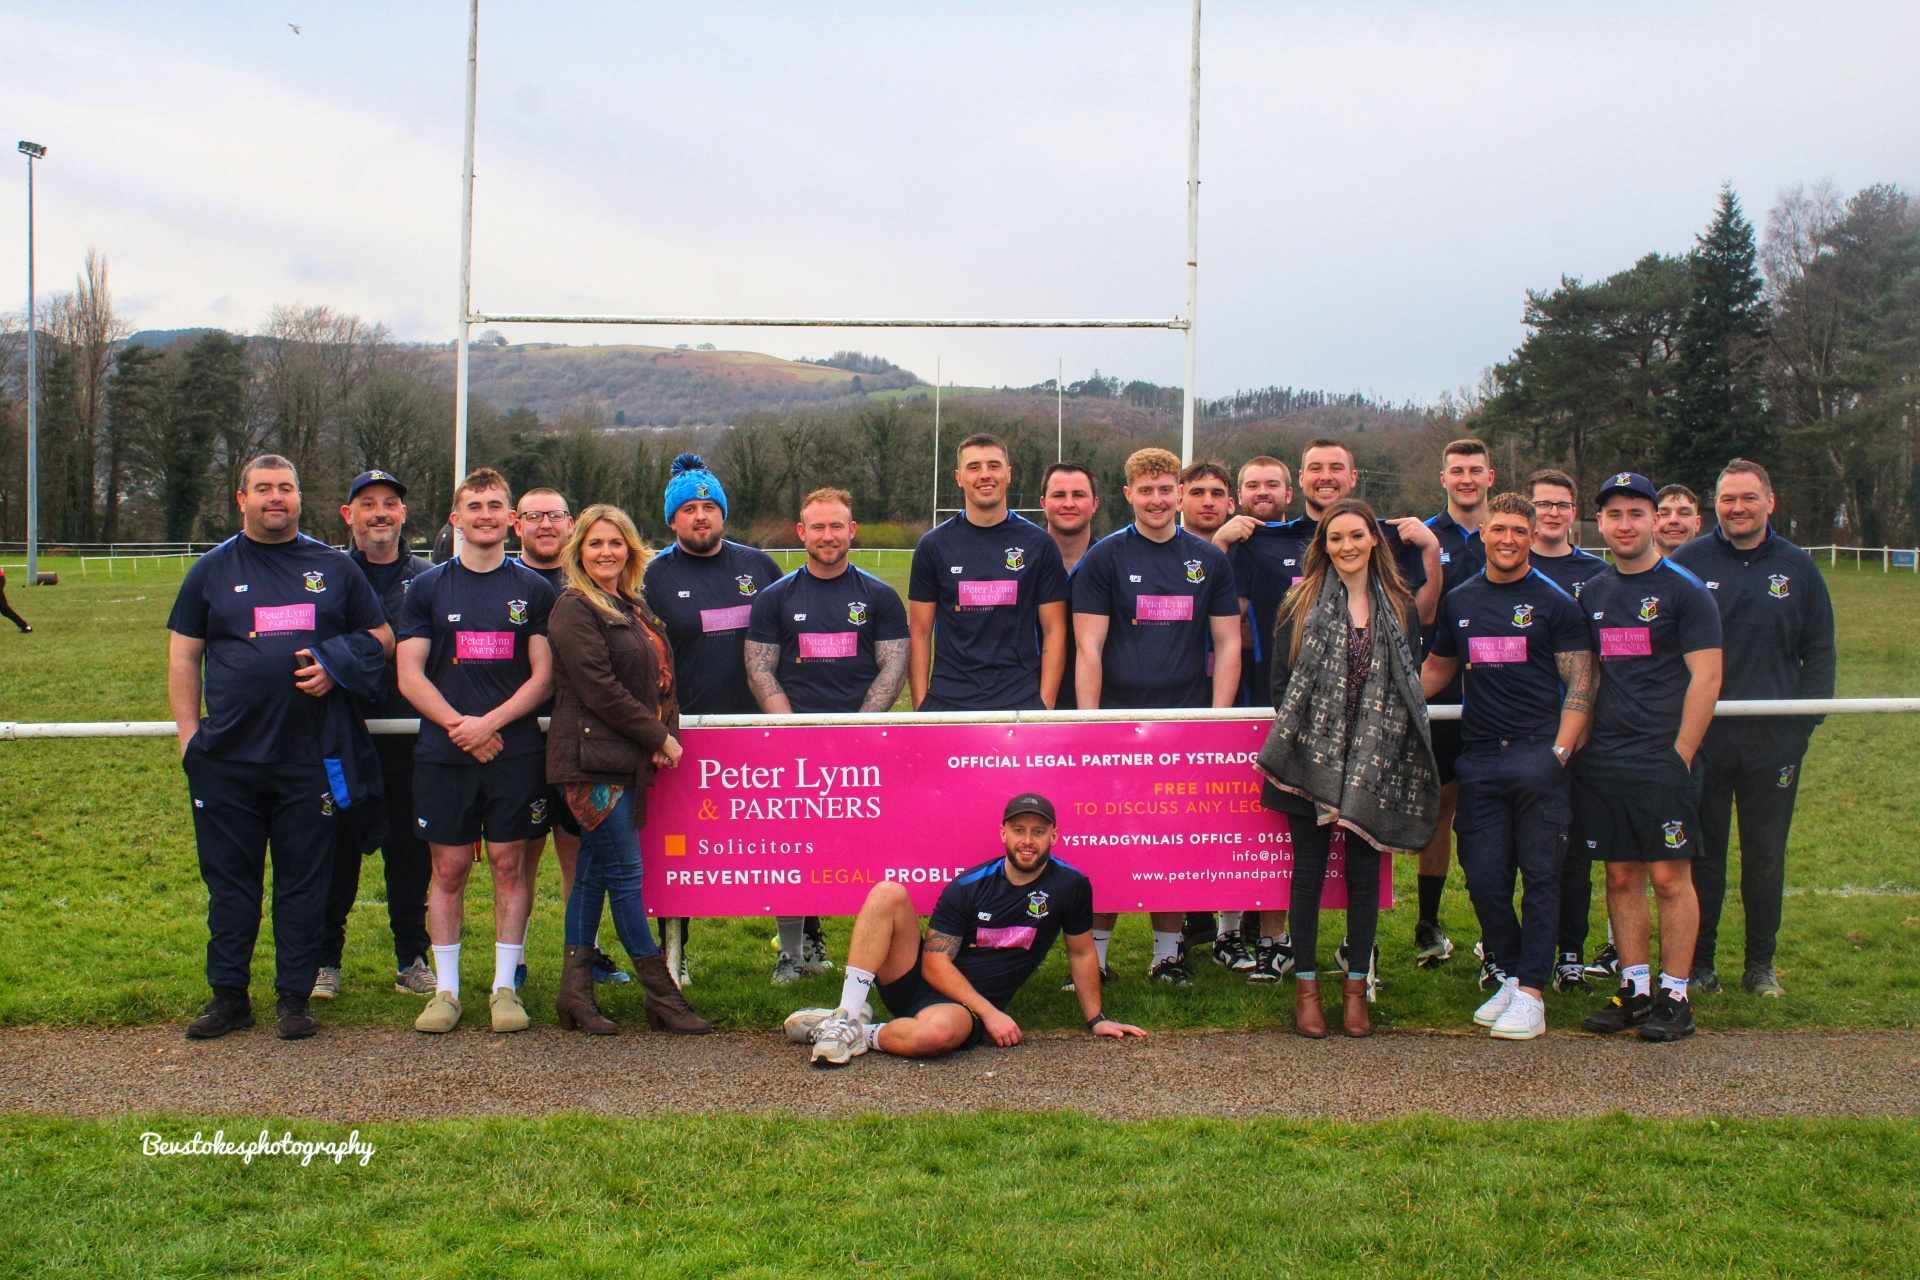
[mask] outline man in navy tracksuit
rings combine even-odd
[[[1774,494],[1766,471],[1756,463],[1736,458],[1721,472],[1715,494],[1719,529],[1686,545],[1673,558],[1702,579],[1722,614],[1725,657],[1722,699],[1830,699],[1835,689],[1834,617],[1824,579],[1808,554],[1771,531]],[[1714,720],[1702,748],[1701,850],[1693,870],[1702,914],[1693,967],[1693,987],[1710,993],[1721,988],[1714,966],[1717,932],[1726,890],[1726,866],[1732,809],[1738,804],[1746,930],[1743,990],[1774,998],[1784,993],[1772,969],[1781,917],[1786,849],[1805,749],[1818,717],[1727,717]]]
[[[1545,1033],[1544,991],[1552,970],[1558,922],[1558,893],[1570,815],[1570,783],[1566,765],[1585,731],[1598,674],[1586,619],[1571,594],[1528,564],[1534,519],[1532,505],[1509,492],[1488,501],[1481,530],[1487,566],[1445,595],[1422,681],[1429,697],[1451,686],[1462,689],[1461,753],[1457,762],[1458,798],[1455,817],[1461,861],[1483,934],[1483,963],[1496,977],[1494,994],[1475,1012],[1474,1020],[1498,1039],[1531,1039]],[[1512,902],[1516,870],[1522,881],[1522,912],[1516,918]]]
[[[186,1029],[191,1039],[211,1039],[254,1024],[247,989],[259,926],[266,856],[271,848],[278,1032],[282,1039],[305,1038],[316,1030],[308,1009],[318,964],[337,818],[369,793],[351,786],[354,761],[325,747],[332,713],[340,710],[365,737],[319,650],[330,647],[343,680],[338,641],[349,638],[369,648],[375,662],[393,651],[392,632],[364,575],[344,554],[298,532],[300,494],[294,466],[279,455],[261,455],[243,467],[237,498],[243,530],[204,556],[187,572],[169,619],[168,690],[190,793],[200,867],[209,895],[206,975],[214,996]]]

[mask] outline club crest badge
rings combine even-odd
[[[1659,616],[1660,601],[1658,597],[1646,597],[1641,599],[1637,616],[1640,621],[1649,622],[1656,620]]]
[[[548,801],[546,797],[540,797],[531,801],[529,808],[530,819],[535,823],[542,823],[547,819]]]
[[[303,575],[303,581],[304,589],[311,593],[323,593],[327,590],[324,573],[320,571],[306,571]]]
[[[734,579],[739,593],[744,596],[754,596],[757,592],[757,585],[751,575],[739,575]]]
[[[320,811],[323,816],[332,816],[335,811],[335,803],[331,793],[322,793]]]
[[[1793,765],[1782,766],[1778,773],[1776,784],[1778,788],[1786,789],[1792,786],[1797,770],[1797,766]]]
[[[1004,563],[1006,568],[1012,571],[1021,571],[1025,566],[1024,549],[1017,547],[1005,548],[1005,558]]]
[[[1535,605],[1522,603],[1514,606],[1511,619],[1512,625],[1518,628],[1529,628],[1533,622]]]
[[[515,625],[521,625],[527,622],[527,600],[509,600],[507,604],[507,617],[509,622]]]
[[[1191,583],[1203,583],[1206,577],[1203,562],[1196,560],[1183,561],[1187,581]]]
[[[1790,593],[1790,577],[1786,575],[1770,575],[1768,579],[1769,594],[1775,598],[1787,598]]]
[[[848,603],[847,616],[848,622],[856,626],[865,624],[868,619],[868,604],[864,601],[853,601]]]
[[[1581,596],[1582,590],[1585,584],[1584,582],[1577,582],[1573,584],[1572,591],[1575,600],[1578,601]]]
[[[711,490],[708,484],[702,482],[696,485],[695,497],[699,499],[710,499],[711,495]]]
[[[1676,820],[1667,822],[1662,825],[1662,830],[1665,846],[1670,849],[1679,849],[1685,845],[1687,839],[1682,821]]]
[[[1030,892],[1027,898],[1026,911],[1029,917],[1037,920],[1046,919],[1050,913],[1050,906],[1049,895],[1045,890]]]
[[[1631,473],[1617,473],[1608,483],[1607,488],[1626,487],[1631,483],[1632,477]]]

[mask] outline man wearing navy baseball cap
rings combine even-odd
[[[1003,1008],[1044,960],[1056,938],[1065,933],[1070,968],[1086,1026],[1092,1034],[1115,1038],[1146,1035],[1140,1028],[1110,1020],[1102,1010],[1098,955],[1091,939],[1093,895],[1087,876],[1050,855],[1057,836],[1055,808],[1047,797],[1029,792],[1015,795],[1004,806],[1000,832],[1003,854],[967,870],[946,886],[937,900],[925,939],[906,887],[889,879],[873,887],[855,921],[838,1008],[797,1010],[784,1023],[790,1040],[812,1044],[811,1059],[816,1066],[841,1066],[870,1048],[905,1057],[934,1057],[988,1041],[1006,1048],[1020,1043],[1024,1033]],[[872,1023],[868,995],[876,991],[895,1019]]]
[[[1694,1033],[1688,989],[1700,912],[1691,873],[1700,835],[1698,787],[1692,772],[1722,681],[1720,613],[1700,579],[1662,556],[1654,540],[1658,490],[1641,474],[1621,471],[1607,480],[1597,495],[1599,531],[1612,553],[1614,564],[1587,582],[1581,595],[1602,673],[1588,741],[1573,763],[1572,840],[1591,860],[1605,862],[1608,905],[1621,966],[1621,987],[1605,1008],[1584,1020],[1585,1029],[1604,1034],[1636,1027],[1644,1040],[1673,1042]],[[1650,921],[1644,893],[1650,877],[1658,903],[1662,949],[1658,996],[1650,990]]]

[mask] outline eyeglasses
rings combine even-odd
[[[1573,501],[1537,501],[1532,504],[1539,510],[1558,511],[1572,511],[1576,505]]]
[[[528,524],[552,523],[557,524],[570,518],[570,513],[564,510],[556,512],[519,512],[519,519]]]

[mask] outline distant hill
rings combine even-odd
[[[137,331],[124,340],[124,345],[146,347],[159,351],[164,351],[176,345],[195,342],[208,334],[221,331],[212,327],[191,327],[178,329],[154,329]]]
[[[629,345],[587,347],[540,343],[496,346],[476,345],[471,349],[470,386],[473,395],[507,414],[524,407],[551,424],[586,422],[596,426],[637,428],[729,423],[747,412],[852,402],[869,393],[919,385],[917,376],[891,365],[884,372],[857,372],[823,363],[790,360],[755,352]],[[436,349],[432,356],[437,373],[451,381],[455,361],[452,350]]]

